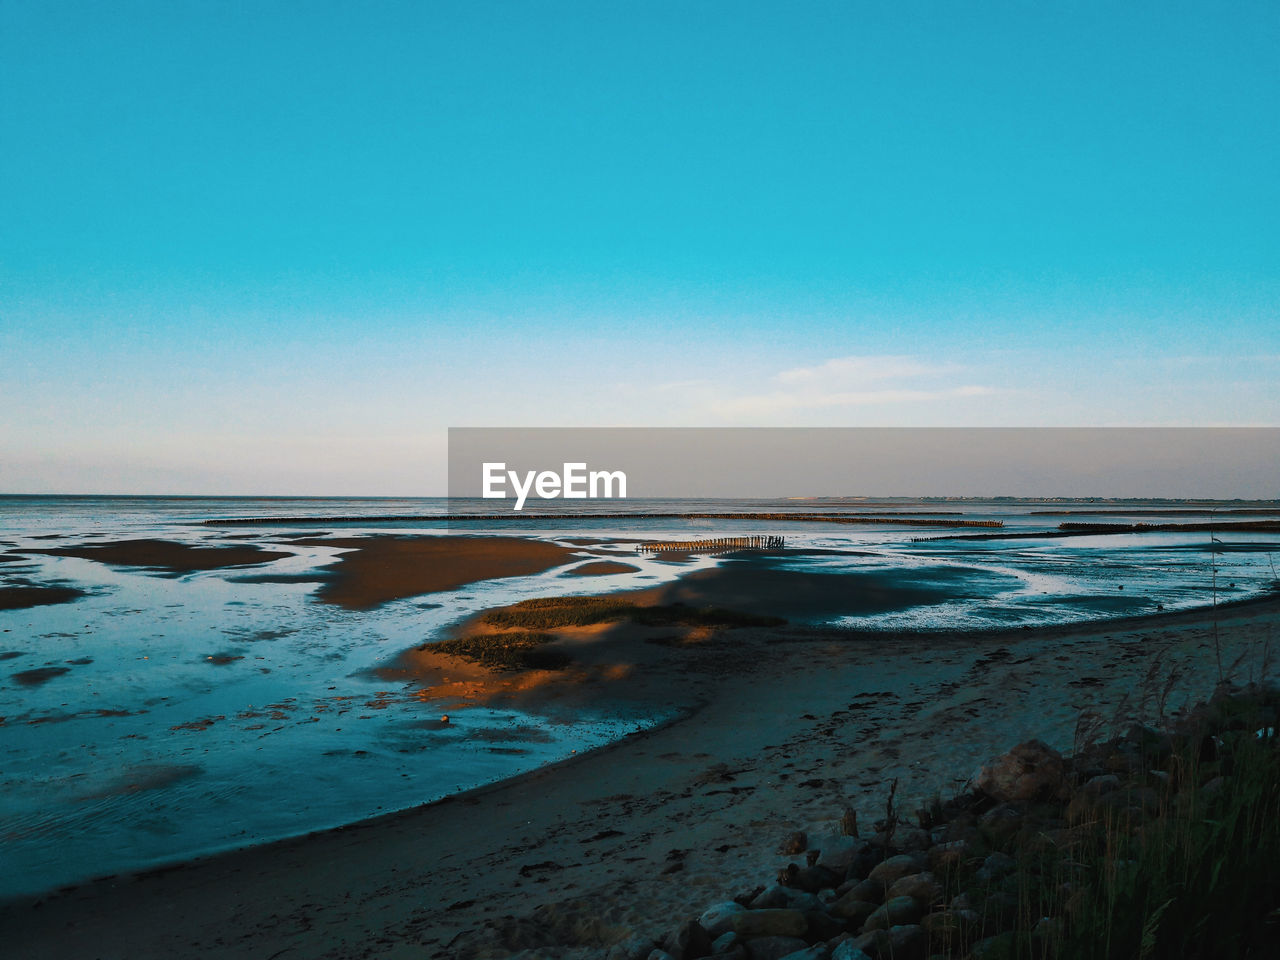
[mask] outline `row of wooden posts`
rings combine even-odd
[[[727,552],[741,550],[772,550],[785,548],[785,538],[781,536],[746,536],[680,541],[659,541],[642,543],[637,548],[638,552],[653,553],[672,552],[705,553]]]

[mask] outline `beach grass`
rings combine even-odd
[[[481,616],[482,622],[494,627],[545,630],[610,622],[627,621],[653,626],[722,626],[726,627],[777,626],[787,622],[782,618],[758,615],[715,607],[696,608],[681,604],[644,606],[620,597],[580,597],[536,598],[487,612]]]
[[[1148,815],[1136,818],[1127,810],[1111,810],[1095,824],[1087,842],[1072,855],[1087,880],[1068,903],[1066,936],[1056,955],[1073,960],[1099,956],[1128,958],[1265,956],[1280,932],[1280,759],[1272,716],[1256,699],[1241,697],[1220,700],[1215,732],[1181,739],[1177,749],[1161,763],[1154,794],[1147,795]]]
[[[561,670],[572,661],[563,651],[546,649],[546,645],[556,639],[552,634],[529,631],[508,631],[494,634],[479,634],[445,640],[427,645],[425,649],[461,658],[492,669],[508,671],[532,669]]]
[[[1108,793],[1092,794],[1087,787],[1077,788],[1066,807],[1050,804],[1028,810],[1021,828],[1013,837],[985,827],[974,845],[979,852],[1001,851],[1018,865],[1003,881],[979,883],[964,869],[949,878],[949,888],[989,907],[1003,897],[1008,913],[1004,932],[983,942],[983,960],[1042,958],[1057,960],[1148,960],[1270,957],[1280,931],[1280,740],[1275,736],[1277,693],[1255,689],[1220,694],[1181,724],[1162,730],[1134,726],[1124,737],[1091,747],[1073,759],[1076,767],[1119,771],[1121,781]]]

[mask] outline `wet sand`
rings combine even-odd
[[[0,610],[14,610],[70,602],[86,595],[85,591],[70,587],[46,585],[0,585]]]
[[[865,615],[905,609],[917,605],[938,604],[955,595],[953,591],[912,585],[899,575],[887,575],[879,572],[819,573],[771,568],[748,560],[692,573],[670,584],[648,591],[656,604],[683,604],[695,607],[713,606],[764,615],[776,615],[789,619],[820,620],[846,615]]]
[[[415,537],[373,536],[338,538],[311,538],[293,541],[301,545],[336,547],[346,550],[334,564],[327,567],[328,577],[318,591],[318,599],[352,609],[367,609],[392,600],[451,589],[471,583],[495,579],[536,574],[569,562],[578,556],[574,549],[543,541],[512,537],[421,536]]]
[[[601,560],[575,566],[565,572],[565,576],[601,576],[637,572],[639,568],[630,564],[606,560]]]
[[[287,554],[250,545],[218,546],[197,546],[170,541],[151,539],[135,539],[57,548],[45,548],[26,552],[46,555],[76,557],[114,565],[156,568],[175,574],[184,574],[199,571],[260,564],[279,559]]]
[[[622,637],[650,657],[631,674],[634,693],[687,710],[677,721],[590,754],[438,803],[331,832],[228,854],[136,877],[106,880],[46,898],[0,906],[0,933],[9,956],[21,958],[320,957],[412,958],[502,956],[536,947],[528,956],[599,957],[602,946],[631,930],[655,935],[708,904],[753,888],[783,862],[773,852],[786,831],[804,828],[817,843],[849,804],[869,823],[882,812],[889,779],[897,777],[904,808],[964,780],[982,760],[1029,736],[1069,749],[1076,719],[1085,708],[1109,712],[1140,688],[1152,665],[1176,663],[1184,671],[1172,701],[1206,693],[1215,677],[1215,626],[1227,664],[1243,655],[1240,671],[1255,670],[1280,613],[1275,599],[1223,609],[1042,630],[952,635],[864,634],[795,628],[725,630],[671,647]],[[554,711],[557,698],[548,686],[545,707]]]

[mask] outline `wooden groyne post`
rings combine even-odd
[[[781,536],[758,536],[727,537],[693,540],[665,541],[653,541],[640,544],[637,551],[647,553],[718,553],[748,550],[778,550],[785,549],[785,538]]]

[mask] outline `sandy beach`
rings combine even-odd
[[[411,957],[594,956],[631,931],[656,936],[708,904],[756,888],[786,860],[773,853],[788,830],[830,833],[847,805],[869,821],[882,811],[889,781],[897,777],[904,808],[962,784],[983,760],[1033,735],[1067,750],[1081,710],[1136,713],[1142,681],[1153,672],[1181,671],[1171,703],[1207,694],[1216,675],[1215,620],[1225,662],[1243,679],[1259,665],[1280,611],[1275,599],[1219,609],[1081,626],[944,636],[865,634],[793,627],[719,630],[690,642],[655,644],[640,631],[613,638],[610,661],[633,665],[605,695],[658,699],[686,710],[675,722],[580,757],[434,804],[336,830],[133,876],[111,878],[0,908],[0,925],[8,956],[24,958],[311,957]],[[549,683],[521,691],[521,703],[555,713],[596,688],[586,683]]]

